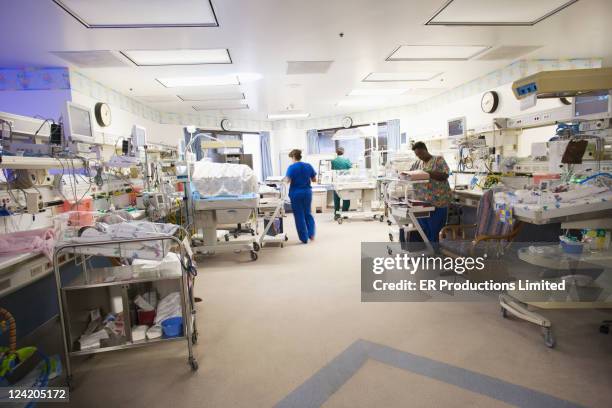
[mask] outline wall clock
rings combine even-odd
[[[230,120],[228,119],[222,119],[220,125],[221,129],[225,131],[230,131],[232,127],[232,124]]]
[[[353,124],[353,120],[351,117],[347,116],[343,118],[341,122],[342,127],[346,128],[350,128]]]
[[[106,127],[110,125],[112,119],[110,106],[108,104],[101,102],[97,102],[94,109],[96,121],[100,127]]]
[[[481,99],[481,108],[483,112],[488,113],[493,113],[497,110],[499,103],[499,94],[494,91],[489,91],[484,93]]]

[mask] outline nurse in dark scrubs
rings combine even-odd
[[[293,164],[288,167],[286,177],[290,184],[289,195],[293,212],[296,227],[300,241],[306,244],[309,240],[314,240],[315,234],[315,222],[311,212],[312,195],[311,182],[316,181],[316,173],[313,167],[308,163],[301,162],[302,155],[300,149],[294,149],[289,153],[289,157],[293,160]]]

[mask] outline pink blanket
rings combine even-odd
[[[0,255],[6,255],[33,252],[42,252],[50,259],[51,259],[55,242],[55,234],[53,229],[47,228],[33,230],[16,232],[2,235],[0,235]]]

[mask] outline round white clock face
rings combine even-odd
[[[484,93],[481,100],[481,108],[483,112],[487,113],[491,113],[495,112],[498,106],[499,101],[499,97],[497,93],[493,91],[489,91]]]
[[[344,128],[349,128],[352,126],[353,122],[352,118],[347,116],[343,118],[341,123]]]
[[[232,126],[232,124],[230,120],[228,119],[223,119],[221,122],[221,126],[222,130],[228,131],[231,130]]]
[[[112,119],[110,106],[105,103],[97,103],[95,109],[96,119],[98,123],[101,127],[106,127],[110,125]]]

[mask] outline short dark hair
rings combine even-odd
[[[302,151],[299,149],[294,149],[289,152],[289,157],[293,158],[298,161],[302,159]]]
[[[345,150],[344,149],[343,147],[337,147],[336,150],[337,155],[343,155]]]
[[[418,149],[422,149],[426,151],[427,151],[427,147],[425,143],[420,141],[417,142],[416,142],[412,145],[412,149],[413,151]]]

